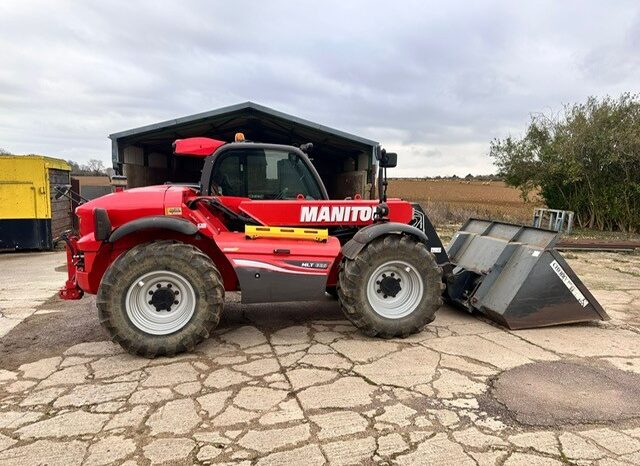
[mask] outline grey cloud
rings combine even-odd
[[[637,2],[566,1],[402,2],[330,1],[315,3],[284,1],[255,2],[165,1],[31,1],[6,0],[0,3],[0,146],[15,152],[38,152],[84,160],[98,157],[109,163],[108,133],[248,100],[368,137],[402,150],[398,174],[446,174],[487,173],[494,170],[486,155],[490,139],[523,130],[531,112],[558,111],[562,105],[590,96],[639,90],[640,64],[637,53],[640,35],[640,7]]]

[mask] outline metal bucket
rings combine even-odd
[[[454,265],[453,276],[445,293],[449,300],[471,312],[478,311],[495,321],[511,329],[520,329],[596,320],[609,320],[608,315],[554,247],[558,233],[544,229],[476,219],[470,219],[453,237],[448,248],[449,261]]]

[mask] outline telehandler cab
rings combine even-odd
[[[605,312],[553,247],[556,233],[540,229],[472,219],[454,236],[447,253],[427,216],[418,205],[386,196],[386,169],[396,165],[397,155],[378,150],[378,200],[365,200],[358,197],[329,201],[325,186],[303,149],[291,146],[243,142],[228,143],[208,138],[192,138],[174,141],[175,155],[205,158],[199,185],[165,185],[123,190],[78,206],[79,232],[66,234],[68,279],[60,294],[63,299],[80,299],[84,293],[97,294],[98,317],[113,339],[130,352],[148,357],[175,354],[192,349],[217,326],[223,308],[225,291],[241,291],[242,303],[321,300],[327,292],[336,296],[347,318],[368,336],[403,337],[418,331],[433,320],[443,298],[471,312],[478,311],[512,329],[607,318]]]

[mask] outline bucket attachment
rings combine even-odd
[[[609,320],[608,315],[554,247],[557,237],[557,232],[537,228],[471,218],[453,237],[448,248],[449,260],[454,266],[452,278],[449,282],[445,293],[447,298],[470,312],[478,311],[495,321],[511,329],[520,329],[596,320]]]

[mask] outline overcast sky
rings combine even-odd
[[[625,1],[397,1],[189,1],[57,1],[0,0],[0,147],[14,153],[39,153],[80,161],[97,158],[110,165],[110,133],[249,100],[381,142],[387,149],[399,151],[399,165],[393,176],[482,174],[495,171],[487,155],[491,138],[521,134],[532,112],[558,112],[564,104],[583,100],[589,95],[613,95],[640,90],[640,1]]]

